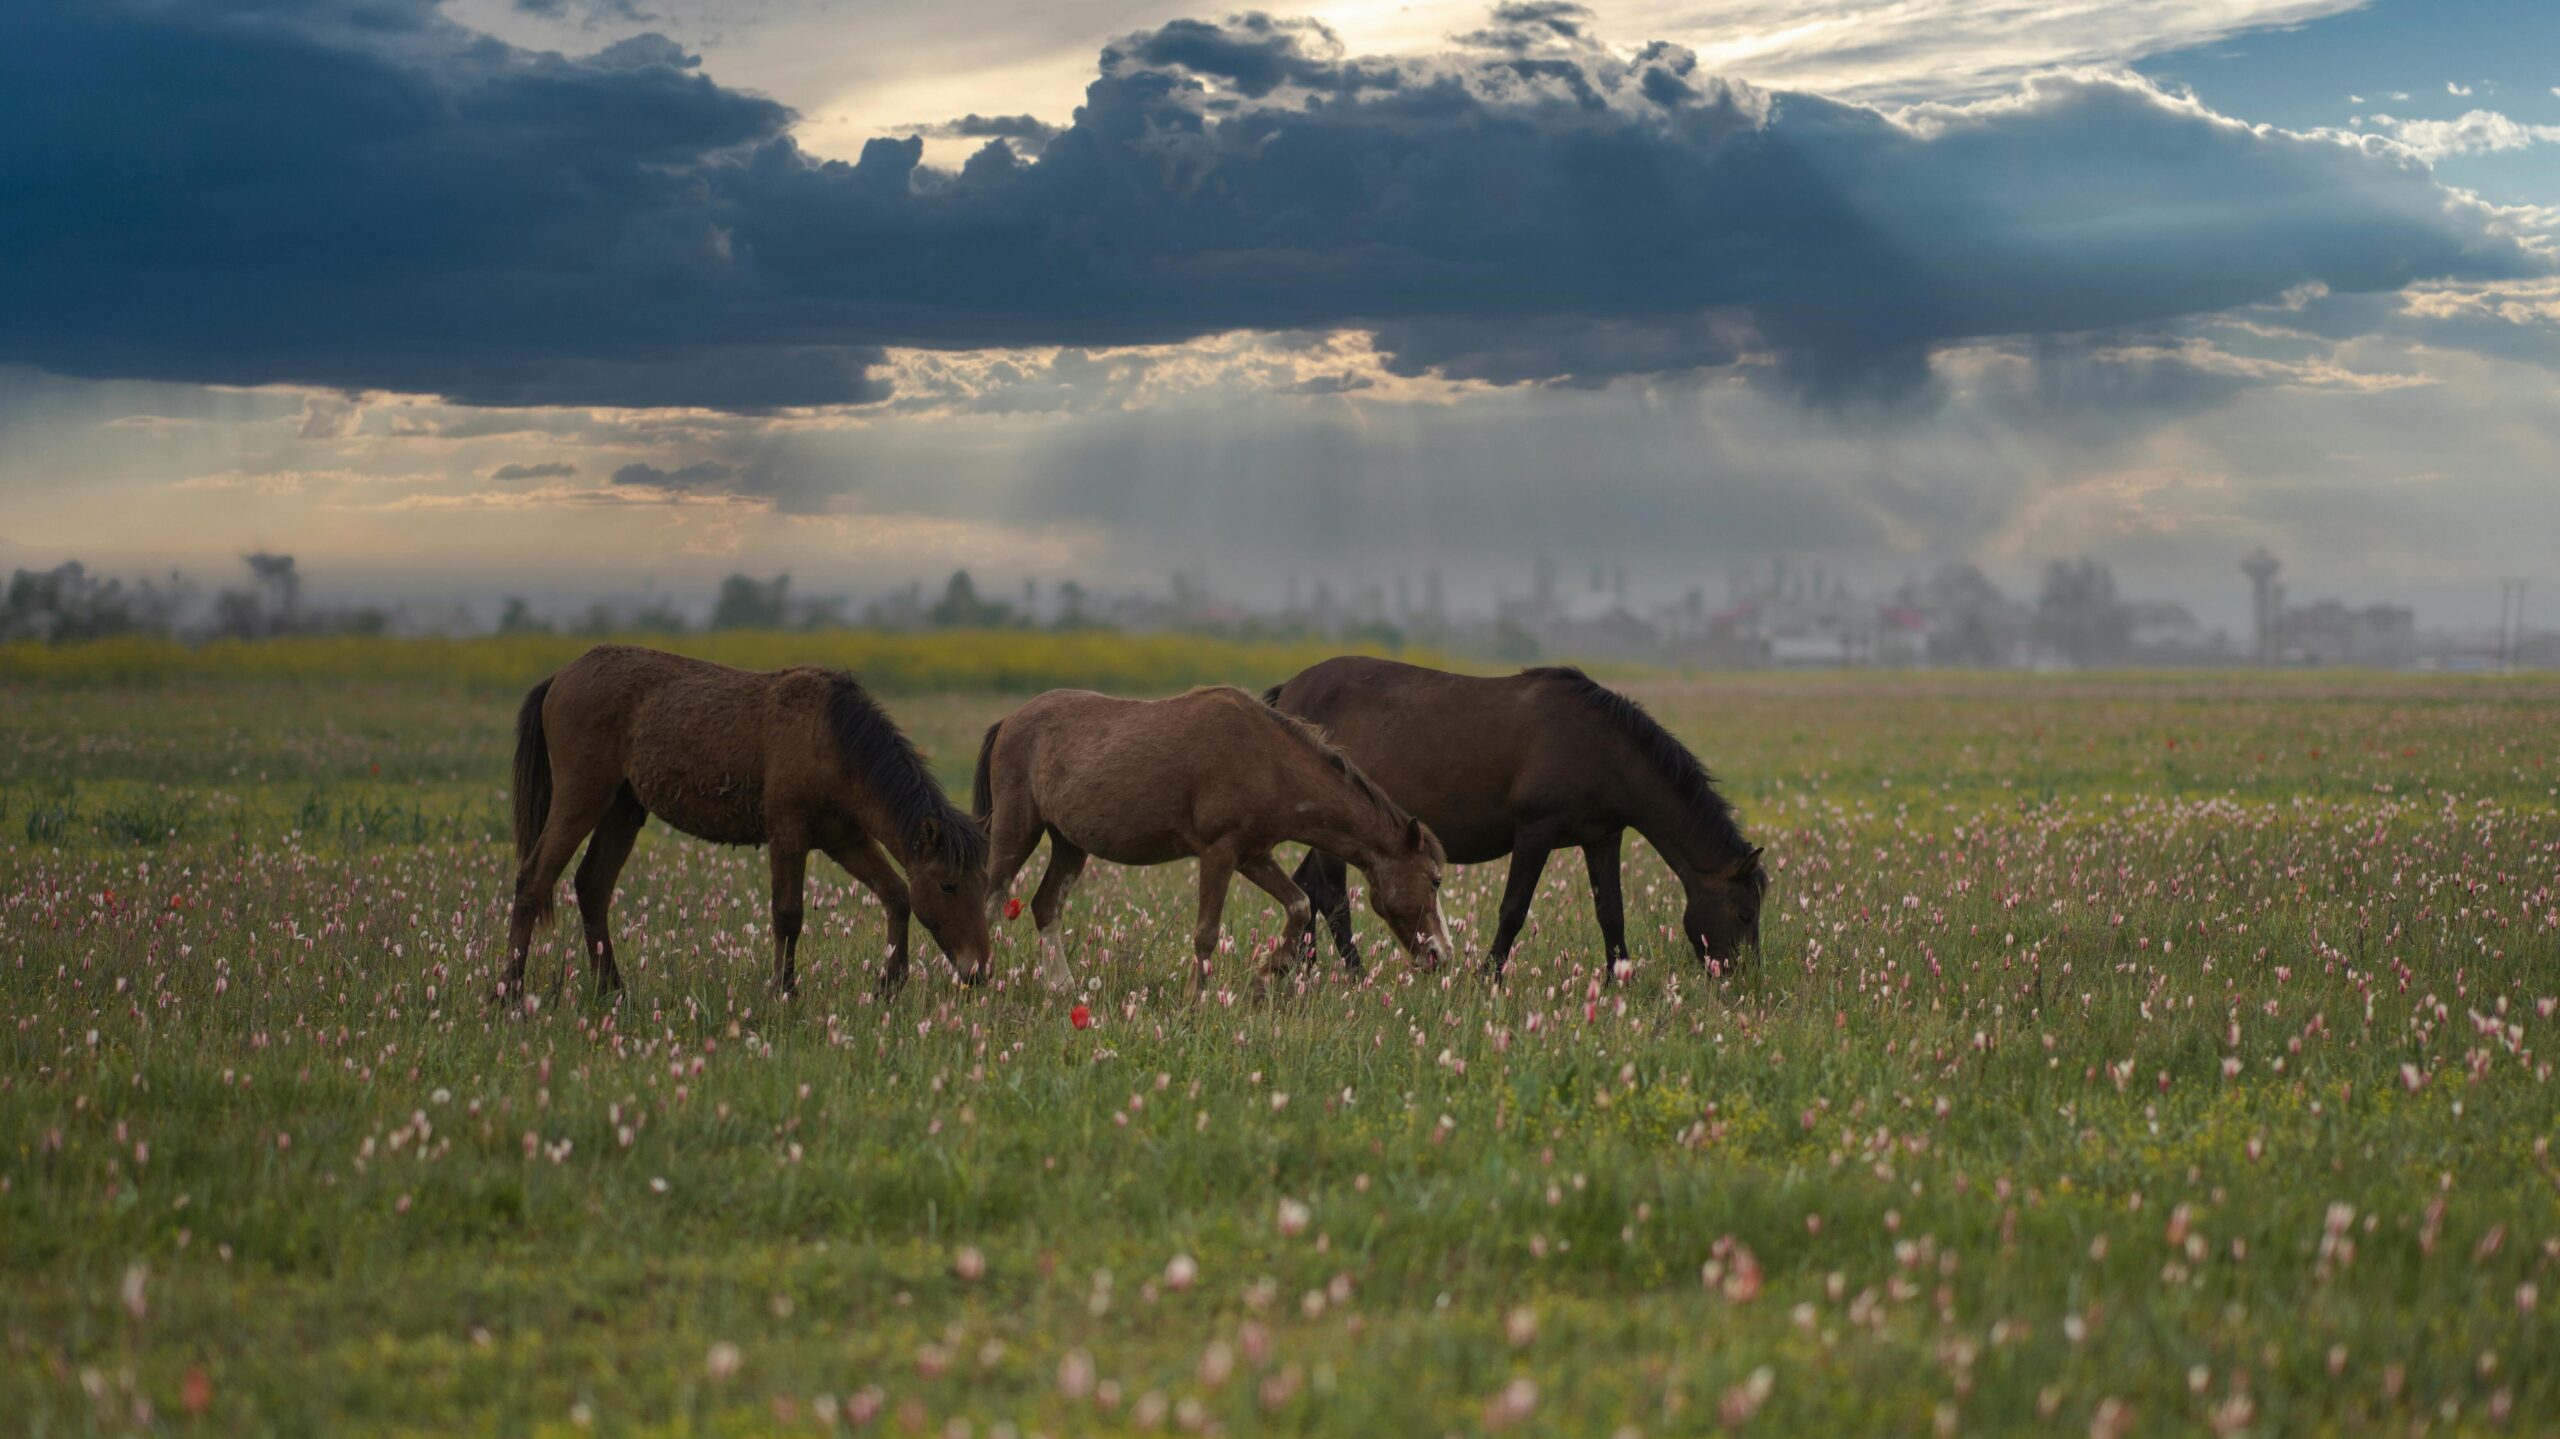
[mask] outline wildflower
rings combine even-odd
[[[1072,1027],[1078,1030],[1090,1029],[1092,1022],[1092,1014],[1088,1005],[1079,1003],[1072,1007],[1069,1017]]]
[[[986,1267],[984,1254],[976,1246],[964,1246],[956,1255],[953,1268],[955,1275],[964,1281],[973,1283],[983,1277]]]
[[[1282,1198],[1277,1206],[1276,1225],[1283,1238],[1293,1238],[1304,1232],[1311,1222],[1312,1214],[1308,1206],[1294,1199]]]
[[[1023,907],[1019,898],[1008,898],[1004,910],[1004,916],[1007,921],[1015,920],[1020,917]]]
[[[1539,1395],[1538,1387],[1533,1380],[1524,1377],[1511,1380],[1487,1407],[1485,1415],[1487,1428],[1502,1428],[1525,1421],[1535,1410]]]
[[[706,1355],[705,1370],[707,1377],[716,1383],[723,1383],[734,1377],[742,1367],[743,1359],[741,1351],[735,1343],[724,1340],[711,1345]]]
[[[1177,1291],[1187,1290],[1197,1282],[1199,1271],[1198,1263],[1188,1253],[1177,1253],[1169,1261],[1164,1272],[1164,1282],[1167,1288]]]
[[[1764,1366],[1755,1369],[1744,1382],[1727,1391],[1719,1403],[1719,1418],[1726,1427],[1737,1427],[1746,1422],[1763,1406],[1774,1390],[1774,1374],[1771,1368]]]
[[[1057,1376],[1057,1387],[1061,1395],[1072,1400],[1079,1400],[1092,1393],[1096,1377],[1094,1360],[1088,1352],[1078,1349],[1071,1351],[1060,1360]]]

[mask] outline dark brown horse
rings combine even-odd
[[[1281,842],[1318,844],[1368,873],[1373,905],[1406,950],[1433,964],[1450,950],[1438,900],[1443,857],[1439,842],[1314,730],[1236,689],[1217,686],[1158,701],[1121,700],[1087,691],[1059,690],[1038,696],[987,731],[977,766],[973,807],[988,820],[993,853],[988,894],[994,904],[1045,835],[1052,857],[1032,902],[1047,980],[1054,988],[1067,983],[1056,927],[1067,893],[1090,855],[1118,864],[1151,865],[1199,857],[1194,989],[1204,989],[1231,878],[1239,873],[1283,904],[1287,928],[1264,973],[1278,974],[1300,959],[1311,941],[1312,906],[1270,853]]]
[[[1603,938],[1612,964],[1626,957],[1620,863],[1623,831],[1635,829],[1667,860],[1685,891],[1683,931],[1700,961],[1730,962],[1757,946],[1767,875],[1704,766],[1637,703],[1571,668],[1539,668],[1504,677],[1467,677],[1377,658],[1345,656],[1318,663],[1265,694],[1266,703],[1319,725],[1370,777],[1438,834],[1456,864],[1512,858],[1487,966],[1498,976],[1515,942],[1550,854],[1565,846],[1583,849]],[[1328,918],[1345,964],[1359,970],[1342,861],[1312,849],[1293,877]]]
[[[649,816],[712,842],[770,848],[775,985],[792,994],[807,853],[822,851],[878,896],[886,913],[890,948],[881,988],[892,990],[906,977],[910,912],[925,925],[967,984],[984,978],[991,951],[984,911],[985,840],[979,823],[951,805],[907,737],[848,673],[809,666],[759,674],[641,647],[598,645],[533,688],[520,708],[515,763],[514,832],[519,862],[502,999],[521,996],[532,929],[550,910],[560,874],[583,840],[588,846],[574,883],[596,986],[606,992],[622,986],[605,921],[618,874]]]

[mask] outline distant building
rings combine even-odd
[[[2406,606],[2376,605],[2353,607],[2331,598],[2304,605],[2286,607],[2282,614],[2281,653],[2285,663],[2313,666],[2404,667],[2418,656],[2419,643],[2414,610]]]
[[[2282,563],[2262,545],[2243,559],[2241,569],[2251,582],[2252,592],[2253,644],[2252,659],[2260,665],[2272,665],[2279,661],[2277,635],[2281,614],[2281,588],[2274,582]]]

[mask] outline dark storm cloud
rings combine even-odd
[[[654,17],[631,0],[514,0],[514,8],[520,12],[547,19],[560,20],[576,17],[592,23],[598,20],[646,21]]]
[[[1035,149],[1064,132],[1062,127],[1042,121],[1028,114],[987,116],[972,112],[957,119],[921,129],[924,133],[943,138],[968,139],[1001,139],[1021,141]]]
[[[1538,43],[1415,59],[1356,59],[1321,25],[1261,17],[1179,22],[1112,43],[1074,121],[1028,162],[997,138],[957,173],[924,167],[914,138],[874,140],[855,163],[814,160],[791,143],[782,106],[714,83],[672,42],[645,36],[584,58],[527,52],[459,28],[426,2],[36,0],[0,12],[0,359],[80,374],[423,391],[478,405],[702,406],[747,411],[884,399],[880,348],[1168,342],[1229,330],[1375,330],[1393,368],[1494,381],[1576,383],[1749,359],[1815,397],[1901,396],[1927,386],[1933,350],[1972,337],[2072,335],[2267,302],[2309,285],[2343,297],[2435,278],[2486,280],[2540,273],[2545,265],[2399,153],[2241,126],[2129,80],[2052,78],[2005,102],[1894,118],[1808,95],[1766,95],[1701,74],[1686,51],[1655,45],[1624,61],[1591,44],[1569,6],[1506,5],[1495,22]]]
[[[1587,43],[1595,15],[1589,7],[1564,0],[1524,0],[1520,3],[1504,3],[1494,7],[1491,26],[1455,37],[1461,44],[1520,53],[1550,45],[1581,46]]]
[[[713,491],[731,488],[738,477],[738,471],[729,466],[711,462],[701,462],[670,470],[643,463],[625,464],[612,474],[612,483],[621,486],[644,486],[652,488],[685,491]]]

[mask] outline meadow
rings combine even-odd
[[[1326,965],[1275,995],[1243,982],[1278,913],[1239,886],[1218,990],[1188,1001],[1189,867],[1092,871],[1068,914],[1079,996],[1042,989],[1027,918],[1001,927],[994,987],[962,991],[929,947],[903,995],[875,998],[879,914],[840,873],[814,866],[799,999],[770,995],[761,856],[648,831],[615,911],[628,995],[599,1007],[575,973],[531,1015],[489,1009],[512,861],[502,834],[512,684],[549,649],[439,657],[389,646],[333,656],[0,654],[0,1411],[18,1433],[1184,1434],[2548,1433],[2560,1426],[2560,772],[2560,682],[2369,676],[1710,676],[1630,685],[1717,770],[1775,871],[1763,956],[1737,975],[1702,974],[1673,935],[1677,890],[1639,847],[1628,863],[1633,976],[1605,988],[1579,860],[1553,865],[1506,985],[1386,959],[1360,984]],[[919,668],[880,686],[959,795],[981,727],[1039,682],[1173,687],[1203,676],[1092,637],[990,676]],[[1499,867],[1453,876],[1448,907],[1463,944],[1491,928]],[[1303,655],[1190,656],[1262,683]],[[575,940],[570,919],[535,957],[546,984]],[[800,639],[730,642],[778,660]]]

